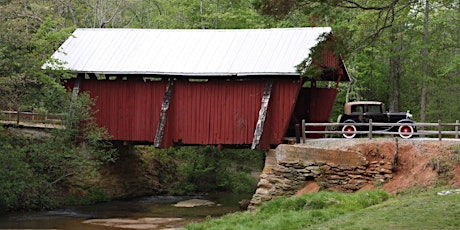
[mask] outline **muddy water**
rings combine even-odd
[[[202,221],[209,216],[212,217],[218,217],[225,214],[235,212],[239,210],[238,201],[251,198],[252,194],[235,195],[230,193],[217,193],[204,196],[186,196],[182,197],[172,196],[154,196],[122,201],[114,201],[106,203],[82,207],[71,207],[49,211],[13,214],[4,215],[0,216],[0,229],[77,229],[98,230],[121,229],[116,227],[110,227],[86,223],[89,220],[96,220],[114,219],[122,221],[128,221],[148,219],[159,220],[159,223],[151,225],[149,229],[179,228],[188,223]],[[203,199],[215,202],[217,205],[197,207],[176,207],[172,205],[180,201],[188,200],[191,199]],[[165,224],[160,220],[166,220]]]

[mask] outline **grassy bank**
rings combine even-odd
[[[296,197],[276,199],[267,203],[255,212],[249,212],[230,214],[218,219],[214,219],[201,223],[189,225],[186,229],[317,229],[456,229],[460,228],[460,194],[453,194],[441,196],[436,194],[442,189],[420,192],[412,192],[401,195],[392,196],[381,190],[359,192],[351,194],[323,192]]]

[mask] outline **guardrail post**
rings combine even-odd
[[[16,124],[19,125],[21,117],[21,113],[19,109],[18,110],[16,116]]]
[[[301,128],[302,130],[302,143],[305,143],[306,139],[305,130],[305,121],[303,118],[302,123],[301,127],[302,126]]]
[[[441,141],[442,139],[442,133],[441,120],[438,120],[438,140]]]
[[[296,140],[296,144],[299,144],[300,142],[300,137],[301,129],[300,124],[295,124],[295,130]]]
[[[373,130],[372,123],[372,119],[369,119],[369,134],[368,135],[369,139],[372,139],[372,128]]]
[[[455,133],[455,138],[458,139],[458,132],[459,120],[456,120]]]

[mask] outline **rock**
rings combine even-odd
[[[245,199],[243,200],[239,201],[241,202],[237,202],[239,203],[239,207],[241,211],[245,211],[248,210],[248,207],[250,203],[250,200]]]
[[[178,207],[189,207],[206,206],[210,206],[215,205],[215,203],[211,201],[207,200],[197,199],[191,199],[189,200],[181,201],[173,205],[173,206]]]
[[[170,224],[182,221],[184,220],[181,218],[145,218],[133,219],[113,218],[108,219],[92,219],[84,221],[82,223],[102,226],[119,228],[130,229],[156,229],[160,226],[164,226]]]
[[[320,190],[320,186],[314,181],[308,181],[304,187],[305,188],[303,188],[295,193],[295,196],[299,196],[303,194],[314,193],[319,191]]]

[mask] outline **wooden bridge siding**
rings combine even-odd
[[[223,79],[213,79],[208,82],[190,82],[184,79],[176,81],[172,95],[161,147],[168,147],[179,141],[185,144],[251,144],[253,140],[254,130],[257,121],[266,79],[254,79],[242,81],[227,81]],[[153,142],[160,117],[162,102],[167,83],[166,81],[143,82],[142,78],[133,77],[126,80],[106,80],[86,79],[82,81],[81,91],[88,91],[93,98],[97,98],[95,108],[98,112],[96,116],[98,125],[107,128],[113,140]],[[297,97],[300,85],[297,80],[289,79],[275,79],[274,81],[265,124],[265,128],[259,146],[263,148],[269,148],[270,144],[277,144],[282,143]]]
[[[176,82],[171,101],[170,113],[168,113],[167,125],[163,141],[164,145],[169,146],[174,142],[180,142],[184,144],[251,144],[253,140],[254,130],[257,121],[265,83],[264,79],[240,81],[227,81],[223,79],[215,79],[208,82],[189,82],[184,80]],[[293,110],[299,87],[299,82],[291,80],[275,80],[269,106],[265,128],[260,144],[260,148],[268,148],[270,144],[281,144]]]
[[[84,80],[81,86],[81,91],[85,91],[90,92],[91,97],[97,98],[95,108],[98,111],[95,116],[99,126],[106,127],[113,140],[134,141],[144,141],[153,142],[159,118],[166,82],[143,82],[142,78],[133,77],[126,80],[116,79],[118,80],[102,80],[88,79]]]
[[[334,103],[336,99],[336,96],[338,92],[336,89],[330,88],[308,88],[310,100],[309,107],[309,122],[327,122],[329,118],[333,108]]]
[[[167,129],[164,140],[169,144],[173,142],[181,142],[185,144],[251,144],[252,138],[264,87],[264,82],[252,80],[246,81],[225,81],[225,79],[215,79],[208,82],[189,82],[185,80],[176,81],[174,93],[173,91],[167,122]]]
[[[312,88],[308,89],[310,98],[308,122],[328,122],[338,91],[335,89],[329,88]],[[318,126],[314,127],[308,127],[308,130],[325,130],[326,127],[322,126]],[[320,138],[324,136],[320,134],[308,134],[308,138]]]
[[[272,93],[268,107],[268,111],[263,134],[259,146],[263,149],[269,149],[270,144],[282,144],[294,110],[301,86],[300,80],[292,79],[288,79],[282,80],[276,79],[273,84]],[[306,110],[307,104],[298,105]]]

